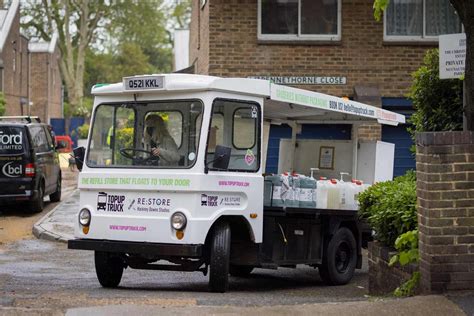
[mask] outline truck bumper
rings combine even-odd
[[[83,239],[74,239],[68,241],[68,248],[71,249],[90,250],[108,252],[135,254],[148,254],[166,257],[170,256],[194,258],[198,258],[202,256],[203,250],[203,245],[198,244],[196,245],[190,245],[154,243],[142,242],[112,241],[108,240]]]

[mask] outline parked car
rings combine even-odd
[[[56,135],[55,138],[56,144],[61,148],[58,148],[58,152],[61,153],[72,153],[72,139],[67,135]]]
[[[50,201],[57,202],[61,200],[61,171],[58,156],[56,143],[50,126],[41,122],[37,117],[0,117],[0,204],[14,203],[18,201],[27,201],[30,212],[39,212],[43,210],[45,196],[49,195]]]

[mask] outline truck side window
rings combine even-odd
[[[255,172],[259,170],[260,158],[260,107],[257,103],[251,102],[220,99],[216,99],[213,104],[212,115],[208,135],[206,161],[210,161],[214,159],[214,153],[216,145],[219,145],[231,148],[231,154],[228,171],[242,171]],[[213,170],[211,163],[208,169]]]

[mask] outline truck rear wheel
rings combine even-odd
[[[210,247],[210,262],[209,285],[210,292],[225,292],[228,288],[228,279],[229,269],[231,237],[231,230],[229,224],[225,222],[221,222],[216,225],[214,229]]]
[[[123,274],[124,266],[124,262],[118,255],[106,252],[99,251],[95,251],[95,264],[96,274],[99,282],[103,287],[108,288],[114,288],[118,286],[121,280]]]
[[[238,277],[248,277],[251,273],[253,271],[254,267],[250,266],[232,265],[230,265],[230,271],[229,269],[230,275]]]
[[[323,261],[322,265],[319,268],[319,272],[322,279],[327,285],[343,285],[348,283],[352,278],[355,270],[357,259],[357,252],[356,241],[351,231],[346,226],[338,229],[329,242],[324,252]]]

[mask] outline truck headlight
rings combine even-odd
[[[179,230],[183,230],[186,226],[187,221],[186,217],[183,213],[179,212],[177,212],[173,214],[171,218],[171,225],[174,229]]]
[[[91,219],[91,214],[89,210],[85,208],[80,211],[78,216],[79,218],[79,223],[83,226],[89,226]]]

